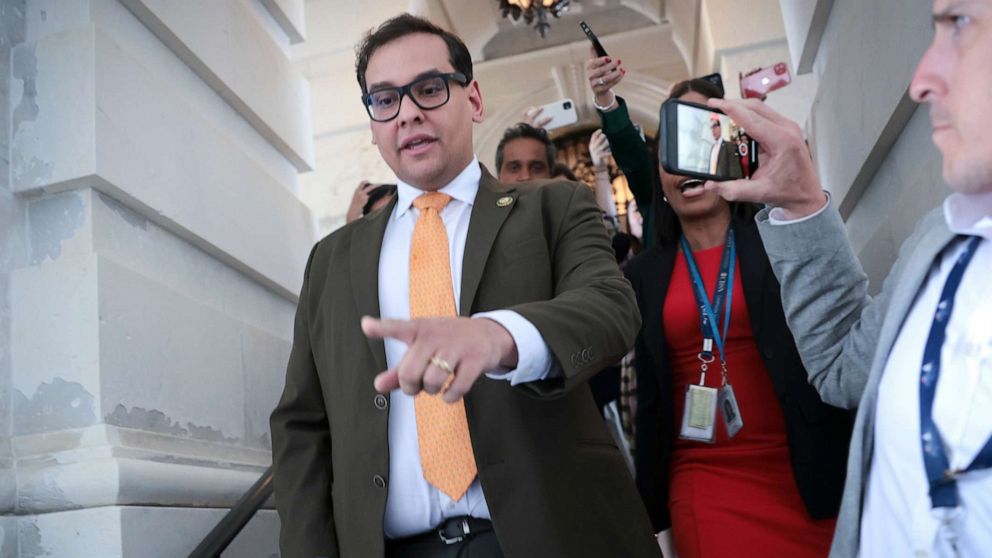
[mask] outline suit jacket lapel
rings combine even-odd
[[[378,285],[378,272],[381,248],[385,230],[396,203],[396,196],[383,210],[362,219],[351,235],[350,252],[350,271],[352,288],[359,316],[380,317]],[[379,368],[376,373],[387,368],[383,339],[366,339]]]
[[[948,229],[942,214],[939,214],[939,222],[930,227],[930,233],[923,235],[911,253],[899,280],[899,289],[893,292],[892,299],[884,317],[879,337],[878,353],[888,355],[915,300],[919,291],[940,254],[956,236]],[[881,376],[881,372],[884,368],[887,358],[875,363],[879,370],[874,370],[868,389],[874,391]]]
[[[751,323],[753,336],[757,340],[761,334],[763,319],[763,303],[764,283],[770,268],[770,264],[764,251],[757,228],[753,223],[741,222],[735,219],[732,223],[735,234],[736,251],[740,269],[740,279]]]
[[[667,341],[665,335],[663,319],[664,305],[678,251],[678,243],[671,242],[666,245],[659,244],[652,248],[646,256],[644,272],[639,275],[644,278],[642,284],[642,295],[646,312],[643,318],[644,322],[643,327],[646,338],[652,340],[647,345],[654,361],[659,363],[658,370],[668,370]],[[670,381],[670,378],[663,378],[664,381]]]
[[[511,211],[519,193],[513,189],[501,191],[502,185],[483,167],[479,187],[472,210],[463,257],[461,288],[459,307],[460,315],[471,316],[472,307],[492,246],[499,231]],[[507,197],[513,198],[508,202],[502,200]]]

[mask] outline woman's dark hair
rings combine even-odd
[[[365,76],[370,58],[377,49],[393,41],[412,34],[421,33],[435,35],[442,38],[447,46],[449,54],[449,60],[455,71],[465,74],[468,84],[473,80],[473,67],[471,55],[465,44],[457,35],[445,30],[425,19],[407,13],[392,18],[386,21],[374,30],[370,30],[356,48],[356,72],[358,82],[364,95],[368,93]]]
[[[557,162],[551,170],[552,178],[563,178],[575,182],[579,182],[578,178],[570,167],[565,162]]]
[[[656,235],[659,243],[665,245],[671,242],[677,242],[682,233],[680,222],[671,205],[663,200],[658,200],[655,206]],[[695,78],[676,83],[670,90],[669,99],[676,99],[680,98],[691,92],[697,93],[707,98],[723,98],[723,94],[714,84],[707,80],[699,78]],[[752,219],[761,207],[756,204],[745,202],[730,202],[732,219]],[[656,159],[660,166],[660,155],[664,138],[659,138]],[[661,187],[661,181],[660,172],[656,170],[659,190]]]

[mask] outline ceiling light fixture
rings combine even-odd
[[[548,20],[548,13],[558,19],[568,8],[571,0],[499,0],[503,18],[512,19],[515,23],[522,18],[527,26],[534,25],[540,36],[546,38],[550,29],[550,24]]]

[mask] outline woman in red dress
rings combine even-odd
[[[643,324],[637,343],[638,410],[636,423],[637,483],[657,531],[673,539],[679,557],[822,557],[828,554],[843,484],[851,420],[847,412],[825,405],[809,383],[785,321],[777,282],[753,220],[754,207],[732,204],[703,189],[700,181],[660,170],[665,203],[658,204],[658,243],[629,264],[625,271],[637,293]],[[718,410],[710,414],[712,440],[700,441],[708,430],[686,428],[686,422],[699,426],[700,408],[684,414],[685,405],[700,383],[704,336],[700,306],[689,265],[695,265],[708,302],[713,302],[718,275],[730,278],[723,298],[730,302],[711,308],[720,334],[715,346],[704,384],[719,402]],[[720,93],[706,81],[692,80],[673,87],[672,97],[703,104]],[[724,417],[741,416],[744,425],[730,437]],[[727,384],[731,386],[737,406],[723,410]],[[721,358],[726,366],[726,378],[721,372]],[[729,322],[722,332],[729,305]]]

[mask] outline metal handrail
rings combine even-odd
[[[204,538],[196,548],[189,554],[189,558],[220,558],[221,554],[238,535],[255,514],[273,493],[272,470],[271,465],[208,534]]]

